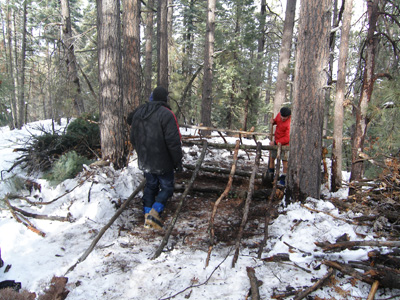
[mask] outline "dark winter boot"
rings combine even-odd
[[[145,222],[144,226],[145,228],[161,230],[163,227],[163,223],[160,217],[158,212],[154,209],[150,209],[152,210],[147,214],[145,216]]]

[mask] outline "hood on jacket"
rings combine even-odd
[[[157,111],[159,107],[163,106],[169,109],[171,108],[163,101],[153,101],[155,100],[152,101],[147,103],[142,106],[138,112],[138,115],[140,119],[144,120],[150,117],[153,113]]]

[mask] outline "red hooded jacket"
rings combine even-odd
[[[290,127],[291,117],[284,121],[282,121],[280,112],[278,113],[274,120],[274,125],[276,125],[275,136],[275,142],[276,144],[280,143],[283,145],[289,145],[290,137]]]

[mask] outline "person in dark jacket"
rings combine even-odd
[[[152,95],[147,103],[137,108],[128,119],[128,123],[131,122],[130,139],[131,143],[136,151],[138,156],[138,166],[144,173],[146,180],[146,184],[143,193],[143,206],[145,217],[145,227],[150,228],[161,229],[163,225],[160,216],[168,200],[172,196],[174,189],[174,170],[178,171],[182,170],[182,157],[181,136],[178,123],[176,117],[167,103],[168,93],[166,89],[162,87],[158,87],[153,90]]]

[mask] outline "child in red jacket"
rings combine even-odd
[[[270,145],[276,145],[280,144],[283,146],[288,146],[290,139],[290,132],[291,112],[290,108],[286,107],[282,107],[280,111],[274,119],[271,119],[271,124],[276,125],[275,136],[274,141],[270,141]],[[284,150],[282,158],[283,172],[279,179],[279,184],[285,185],[285,182],[288,164],[289,152]],[[277,151],[272,149],[271,154],[271,158],[269,162],[269,172],[273,174],[275,166],[275,160],[277,156]]]

